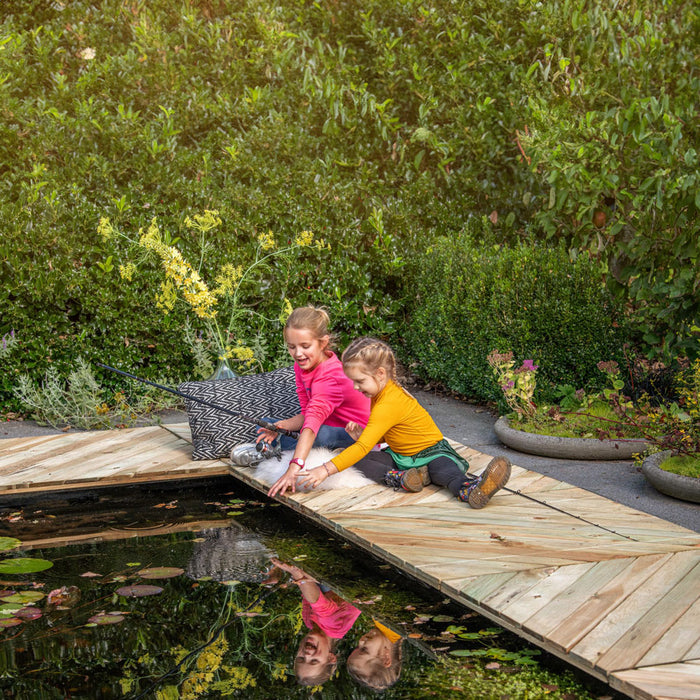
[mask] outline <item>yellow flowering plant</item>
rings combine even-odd
[[[208,234],[223,224],[217,210],[207,210],[203,213],[185,219],[184,226],[196,235],[199,261],[196,268],[185,258],[176,244],[180,240],[161,230],[156,217],[146,229],[140,229],[136,240],[119,231],[106,216],[100,219],[98,231],[105,242],[114,237],[124,238],[131,244],[130,251],[135,249],[141,253],[139,261],[126,261],[118,266],[119,275],[125,282],[134,279],[140,261],[153,256],[159,259],[164,275],[154,299],[157,308],[167,315],[181,302],[195,315],[194,326],[188,322],[184,332],[185,339],[193,351],[200,374],[205,375],[212,369],[212,358],[224,362],[234,360],[247,369],[259,361],[255,347],[245,342],[238,333],[245,316],[254,316],[257,323],[283,322],[292,310],[292,304],[286,296],[286,283],[277,319],[271,319],[258,312],[244,295],[260,272],[273,272],[273,262],[286,266],[285,283],[296,251],[301,248],[325,249],[330,248],[323,239],[316,239],[312,231],[301,231],[291,242],[281,245],[271,230],[256,235],[253,258],[223,262],[213,274],[211,283],[202,278],[202,272],[207,266],[207,254],[213,247]]]

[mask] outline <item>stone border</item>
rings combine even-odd
[[[644,459],[642,466],[642,472],[650,484],[660,492],[675,498],[700,504],[700,478],[690,477],[669,472],[660,468],[660,464],[673,454],[671,450],[654,453]]]
[[[531,433],[511,428],[507,417],[501,416],[495,424],[494,429],[497,436],[504,444],[513,449],[525,453],[564,459],[593,460],[627,460],[632,459],[633,455],[644,451],[648,444],[642,440],[601,440],[594,438],[575,438],[550,436]]]

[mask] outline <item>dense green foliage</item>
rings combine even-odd
[[[328,3],[271,2],[246,0],[119,0],[59,2],[4,0],[0,13],[0,181],[5,195],[0,203],[0,336],[17,331],[16,351],[3,356],[0,398],[6,405],[19,373],[39,379],[51,363],[65,376],[80,355],[145,372],[148,377],[185,377],[195,363],[182,338],[183,310],[164,316],[153,301],[163,276],[154,260],[129,281],[119,276],[126,248],[104,243],[95,230],[105,215],[121,230],[134,233],[156,219],[191,261],[198,247],[184,225],[186,218],[211,208],[220,211],[223,226],[212,232],[201,276],[211,280],[225,262],[243,266],[252,259],[259,234],[271,231],[280,244],[309,229],[332,245],[324,255],[301,255],[290,274],[281,268],[243,300],[266,318],[277,319],[284,292],[293,304],[326,303],[342,339],[370,331],[399,343],[414,287],[404,263],[420,259],[436,237],[457,235],[473,217],[488,216],[499,241],[512,243],[548,236],[599,255],[631,297],[651,349],[696,351],[698,299],[696,169],[697,122],[692,115],[699,84],[692,54],[698,19],[691,1],[663,2],[651,11],[637,1],[609,7],[582,0],[562,0],[544,5],[515,0],[499,3],[407,0]],[[270,367],[283,356],[278,323],[239,328],[242,342],[257,340]],[[613,208],[601,229],[591,223],[602,202]]]
[[[503,398],[487,362],[487,355],[493,350],[512,350],[518,361],[532,359],[539,366],[537,392],[539,398],[552,398],[554,386],[564,378],[576,386],[585,386],[600,379],[595,363],[601,358],[622,360],[624,333],[621,308],[599,282],[601,272],[599,264],[583,255],[571,264],[563,247],[527,246],[506,247],[491,241],[477,241],[473,235],[463,234],[436,242],[427,259],[417,289],[419,301],[411,328],[407,332],[407,344],[421,360],[420,370],[462,394],[497,400]]]

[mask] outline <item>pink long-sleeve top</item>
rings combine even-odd
[[[302,428],[310,428],[316,435],[323,424],[333,427],[344,427],[350,420],[364,426],[368,423],[370,408],[370,400],[353,388],[353,382],[344,374],[341,363],[335,353],[330,352],[329,357],[310,371],[304,371],[295,363],[294,367],[297,392],[304,421]]]
[[[331,638],[342,639],[351,628],[361,613],[361,611],[346,601],[338,602],[321,593],[318,600],[312,603],[302,599],[302,618],[306,626],[311,630],[314,623]]]

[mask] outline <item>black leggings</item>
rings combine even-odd
[[[432,483],[447,488],[454,496],[458,496],[461,489],[465,482],[471,479],[465,475],[453,460],[445,456],[440,456],[428,463],[428,472]],[[354,465],[358,470],[368,478],[378,483],[383,483],[385,474],[396,466],[390,454],[383,451],[372,451]]]

